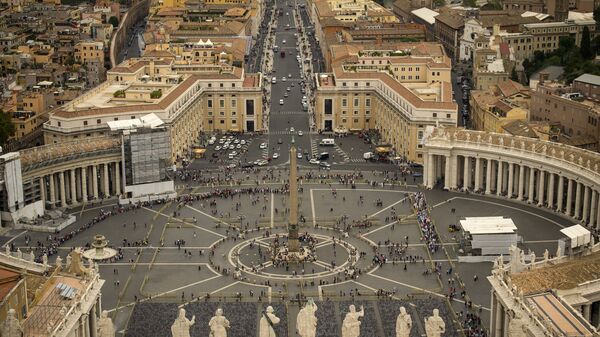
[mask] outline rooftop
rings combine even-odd
[[[514,285],[525,294],[530,294],[550,290],[562,290],[575,288],[578,285],[590,281],[600,279],[600,251],[586,256],[558,264],[522,272],[511,276],[511,279]]]
[[[600,85],[600,76],[589,74],[583,74],[576,78],[574,81],[589,84],[596,85]]]
[[[426,7],[425,7],[411,11],[412,14],[421,19],[432,25],[435,23],[435,18],[440,14]]]

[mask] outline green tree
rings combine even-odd
[[[436,8],[445,6],[446,4],[445,0],[433,0],[433,7]]]
[[[111,16],[108,21],[109,24],[113,25],[114,28],[118,27],[119,23],[119,21],[117,17],[113,16]]]
[[[468,7],[476,7],[476,1],[474,0],[463,0],[462,2],[463,6]]]
[[[4,113],[1,109],[0,112],[0,144],[5,144],[9,138],[9,137],[14,135],[15,131],[15,127],[11,120],[10,114],[8,113]]]
[[[580,47],[581,56],[585,59],[589,59],[593,57],[594,55],[591,48],[591,41],[589,28],[585,25],[582,32],[581,46]]]
[[[514,66],[511,72],[511,80],[517,82],[519,82],[519,78],[518,74],[516,70],[516,66],[515,68]]]
[[[598,28],[600,25],[600,6],[598,7],[596,7],[593,12],[593,17],[596,23],[596,30],[598,30]]]

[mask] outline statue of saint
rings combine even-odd
[[[57,256],[55,264],[56,264],[56,268],[62,268],[62,258],[59,256]]]
[[[259,331],[259,337],[276,337],[274,329],[274,325],[279,323],[280,319],[274,314],[274,310],[272,306],[268,306],[266,310],[262,314],[259,325],[260,330]]]
[[[360,317],[364,317],[364,309],[361,305],[361,311],[357,312],[354,305],[349,305],[349,311],[346,315],[343,322],[342,329],[342,337],[359,337],[360,333],[360,327],[361,323],[359,320]]]
[[[189,329],[195,322],[195,316],[192,316],[192,320],[188,320],[185,316],[186,312],[185,309],[181,308],[178,316],[171,327],[172,337],[190,337]]]
[[[396,337],[409,337],[412,326],[412,319],[410,315],[406,311],[405,307],[400,307],[400,313],[398,316],[396,324]]]
[[[433,309],[433,316],[427,317],[425,320],[425,328],[427,337],[440,337],[445,331],[445,324],[443,320],[439,315],[439,309]]]
[[[98,321],[98,337],[115,337],[115,327],[110,317],[108,317],[108,312],[104,309],[101,314],[100,318]]]
[[[9,256],[12,256],[11,251],[10,245],[7,244],[5,247],[5,254]]]
[[[297,319],[297,324],[298,334],[302,337],[315,337],[316,333],[317,321],[316,312],[318,308],[312,299],[309,299],[308,301],[298,314]]]
[[[42,255],[42,261],[43,265],[48,266],[48,258],[47,254],[43,254],[45,255]]]
[[[20,249],[21,248],[17,248],[17,255],[16,257],[20,259],[24,258],[23,257],[23,254]]]
[[[17,317],[16,316],[16,311],[12,308],[7,311],[6,320],[0,324],[0,336],[5,337],[23,337],[23,330]]]
[[[210,337],[227,337],[227,331],[226,329],[230,327],[230,323],[223,315],[223,310],[220,308],[216,310],[215,317],[214,315],[210,320],[208,324],[210,328],[211,334],[210,332]]]
[[[525,329],[524,329],[527,323],[526,321],[522,319],[519,315],[515,314],[514,315],[509,322],[508,331],[508,336],[511,337],[522,337],[526,336]]]

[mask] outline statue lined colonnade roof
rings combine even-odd
[[[426,142],[440,140],[446,142],[450,140],[492,146],[503,147],[507,149],[519,150],[559,160],[564,160],[588,170],[596,174],[600,174],[600,154],[587,150],[567,145],[525,137],[515,136],[507,134],[493,133],[482,131],[467,130],[455,127],[438,127],[427,137]]]

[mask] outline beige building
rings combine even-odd
[[[75,45],[74,54],[76,63],[85,64],[89,62],[104,62],[104,46],[103,42],[87,41],[83,41],[85,42],[80,42]]]
[[[177,65],[170,59],[141,59],[129,60],[110,70],[107,75],[107,81],[70,102],[49,116],[49,121],[44,124],[44,138],[46,144],[54,144],[109,134],[107,122],[138,118],[153,112],[167,125],[171,139],[171,152],[173,162],[188,156],[193,146],[202,132],[254,132],[263,130],[262,117],[262,79],[260,74],[246,74],[243,69],[224,64],[218,65]]]
[[[529,105],[530,95],[528,90],[518,83],[509,80],[501,82],[487,90],[475,90],[471,92],[470,102],[472,126],[475,130],[502,133],[505,125],[516,120],[528,121],[529,115]]]
[[[402,44],[351,46],[332,46],[332,54],[335,60],[332,64],[333,72],[326,74],[316,74],[317,84],[315,110],[317,129],[325,131],[333,131],[339,129],[346,129],[352,131],[376,129],[382,134],[382,142],[391,144],[398,156],[405,156],[410,160],[422,162],[421,149],[421,141],[426,126],[440,124],[455,125],[457,118],[457,106],[452,97],[450,60],[439,43],[403,43]]]

